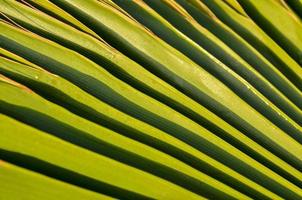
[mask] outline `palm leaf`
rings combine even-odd
[[[111,0],[72,0],[50,1],[23,0],[19,1],[0,0],[0,171],[0,199],[97,199],[302,199],[302,103],[301,38],[299,32],[301,28],[300,2],[271,0],[263,1],[229,0],[156,0],[132,1]]]

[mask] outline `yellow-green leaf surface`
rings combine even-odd
[[[100,37],[84,25],[76,19],[74,18],[68,13],[58,7],[54,4],[49,1],[32,0],[28,0],[28,2],[26,5],[34,6],[38,9],[45,12],[50,15],[69,24],[99,39],[101,39]],[[6,1],[4,5],[6,5],[9,3],[10,7],[16,11],[18,12],[18,10],[20,9],[13,4],[17,2],[9,2]],[[26,18],[26,17],[30,17],[25,13],[21,12],[21,14],[19,11],[19,14]],[[30,20],[32,20],[31,17]]]
[[[239,3],[235,0],[223,0],[224,2],[228,4],[231,8],[235,10],[242,15],[246,15],[245,11],[243,10]]]
[[[98,29],[100,34],[107,35],[106,33],[109,29],[112,31],[119,29],[119,32],[115,32],[118,36],[114,35],[110,35],[110,37],[119,40],[119,45],[124,44],[126,48],[128,44],[128,52],[135,54],[140,53],[137,55],[150,65],[152,64],[152,71],[155,68],[157,74],[164,77],[167,81],[172,82],[180,89],[199,101],[213,105],[215,103],[219,102],[227,106],[231,110],[225,111],[226,107],[221,106],[221,104],[216,105],[215,109],[220,109],[220,113],[236,113],[243,119],[246,121],[250,121],[251,124],[257,124],[257,128],[261,130],[261,132],[273,140],[279,140],[283,145],[285,140],[293,142],[293,145],[286,145],[286,149],[289,151],[288,146],[293,147],[293,153],[299,156],[296,151],[301,147],[298,143],[293,146],[295,142],[286,135],[282,136],[284,133],[277,128],[261,115],[249,106],[242,100],[214,77],[207,73],[201,68],[180,53],[171,48],[161,41],[148,34],[131,21],[129,22],[115,11],[111,9],[104,4],[92,2],[88,2],[84,4],[80,1],[66,1],[61,4],[67,4],[74,7],[79,15],[87,9],[89,10],[90,16],[86,16],[87,18],[91,17],[97,20],[101,20],[99,24],[98,21],[94,24]],[[107,29],[102,23],[109,23],[112,25]],[[209,101],[204,102],[204,94],[209,97]],[[130,39],[137,42],[130,45],[129,41]],[[139,38],[143,43],[137,43]],[[140,51],[136,51],[136,47],[140,49]],[[123,36],[118,33],[124,32]],[[148,45],[144,44],[148,41]],[[158,49],[162,49],[162,51],[158,51]],[[275,137],[277,133],[279,136]]]
[[[122,198],[118,195],[126,195],[124,197],[129,199],[147,197],[151,198],[172,199],[175,194],[180,197],[186,197],[194,199],[200,199],[201,197],[189,192],[166,181],[134,168],[123,164],[116,161],[71,144],[32,128],[5,116],[1,115],[1,121],[6,123],[1,124],[1,128],[5,128],[1,136],[1,148],[0,152],[7,161],[16,163],[28,168],[39,171],[48,175],[54,176],[58,179],[77,184],[88,189],[108,194],[120,198]],[[154,185],[164,188],[166,192],[162,193]],[[14,130],[14,134],[10,133]]]
[[[205,2],[219,18],[219,19],[225,23],[243,38],[247,41],[274,65],[274,67],[283,73],[290,80],[301,90],[302,86],[302,80],[300,75],[302,72],[302,70],[298,63],[293,60],[288,54],[259,27],[248,17],[245,17],[235,12],[226,5],[221,1],[205,1]],[[283,74],[278,72],[279,76]]]
[[[248,102],[260,112],[276,124],[281,124],[287,127],[285,131],[292,133],[296,132],[297,136],[301,134],[301,128],[299,125],[292,121],[285,115],[263,96],[256,91],[255,88],[245,81],[226,66],[221,63],[211,55],[187,38],[175,30],[166,23],[155,19],[147,13],[140,9],[135,4],[130,2],[126,3],[123,1],[115,0],[118,4],[130,13],[133,13],[137,20],[140,21],[158,35],[170,44],[185,54],[201,66],[205,66],[206,69],[221,80],[236,92],[240,96]],[[294,106],[290,108],[287,107],[283,110],[291,110],[298,122],[302,123],[302,115],[299,109]],[[280,96],[281,105],[288,105],[289,101],[284,99],[277,93],[271,95],[276,99]],[[260,88],[264,88],[265,83],[257,81]],[[272,92],[272,87],[266,90],[265,94]],[[278,122],[274,120],[279,118]],[[245,89],[249,87],[249,91]],[[287,123],[291,121],[291,125]],[[139,5],[143,6],[147,7],[142,4]]]
[[[300,0],[285,0],[286,3],[290,6],[292,10],[294,10],[296,14],[300,17],[300,20],[302,20],[302,1]]]
[[[188,199],[239,200],[302,199],[302,117],[301,18],[301,0],[113,0],[52,0],[48,1],[30,0],[0,0],[0,200],[81,199],[166,199],[181,200]]]
[[[271,92],[264,92],[266,86],[262,84],[261,85],[258,77],[255,78],[255,71],[246,70],[237,62],[243,59],[246,61],[272,83],[300,108],[302,107],[300,99],[301,99],[301,92],[282,74],[275,69],[273,67],[265,58],[238,36],[231,30],[223,24],[211,19],[195,9],[183,0],[178,0],[196,19],[203,26],[210,30],[210,32],[200,28],[194,24],[194,28],[190,27],[194,21],[193,19],[188,20],[175,12],[176,10],[168,12],[169,8],[159,1],[146,1],[150,5],[157,9],[157,11],[170,20],[170,22],[200,45],[206,48],[210,52],[234,70],[266,95],[271,95]],[[210,36],[212,31],[213,33],[227,44],[243,58],[239,59],[237,55],[226,49],[228,53],[223,53],[219,48],[224,47],[220,44],[218,48],[213,47],[214,43],[209,40],[206,40],[206,37]],[[292,115],[294,112],[289,111],[288,109],[284,109],[288,115]],[[176,7],[176,3],[171,3],[170,7]],[[302,117],[295,117],[295,119],[299,121]],[[213,4],[215,1],[205,1]],[[270,99],[274,100],[275,98],[271,96]],[[177,21],[182,21],[182,23],[177,23]],[[280,103],[275,101],[280,107]],[[213,40],[217,43],[217,39]],[[200,33],[204,33],[201,36]]]
[[[205,123],[203,119],[200,120],[200,116],[205,117],[210,121],[215,123],[219,126],[219,130],[212,128],[213,132],[224,130],[236,138],[237,142],[232,141],[233,139],[228,140],[238,147],[244,151],[246,151],[246,147],[242,147],[242,145],[237,143],[244,143],[244,146],[253,147],[252,153],[259,154],[259,145],[252,145],[253,141],[244,136],[220,119],[214,116],[208,111],[203,108],[199,105],[187,98],[185,96],[169,87],[163,82],[153,76],[150,76],[149,74],[136,64],[125,59],[115,52],[113,56],[112,54],[112,59],[116,61],[115,63],[120,63],[120,66],[124,68],[131,75],[136,78],[142,77],[139,82],[143,82],[149,85],[152,89],[156,89],[163,94],[169,94],[169,97],[172,97],[180,103],[187,106],[190,110],[195,112],[200,113],[198,117],[197,122],[201,122],[204,126]],[[38,20],[33,25],[37,28],[41,28],[37,24],[43,25],[44,29],[40,29],[44,31],[47,27],[47,32],[50,32],[59,36],[74,43],[76,43],[89,49],[99,54],[109,57],[107,54],[103,54],[104,50],[110,54],[106,47],[101,44],[82,34],[80,34],[72,29],[67,29],[61,24],[52,20],[48,17],[42,17],[42,14],[35,13],[27,9],[23,5],[15,4],[23,13],[27,13],[31,20],[22,16],[17,19],[29,23],[33,20]],[[3,9],[8,15],[17,18],[20,14],[13,9],[9,10]],[[257,155],[256,158],[263,162],[263,153],[261,153],[260,158]],[[265,156],[265,162],[269,161],[273,158]],[[72,31],[72,37],[68,37],[68,31]],[[87,41],[91,41],[90,44],[94,43],[96,45],[87,45]],[[51,20],[55,24],[46,23]],[[221,135],[221,136],[230,138],[227,134],[226,136]],[[284,170],[288,172],[290,172],[293,170]],[[151,77],[149,82],[147,77]],[[96,49],[98,44],[100,48]],[[278,168],[285,165],[279,165]],[[205,126],[213,126],[211,124]],[[159,85],[154,83],[159,82]],[[90,119],[95,117],[90,116]],[[80,38],[82,40],[76,40]],[[122,65],[123,62],[126,65]],[[132,65],[130,66],[127,68],[128,65]],[[196,117],[193,118],[196,120]],[[45,21],[41,20],[45,19]]]
[[[11,164],[4,161],[0,159],[0,199],[20,199],[20,197],[25,200],[39,199],[52,200],[62,199],[71,200],[76,199],[80,200],[84,199],[91,200],[102,199],[106,200],[113,199],[108,196],[82,189],[73,185],[68,184],[33,172]],[[8,124],[13,126],[16,124],[13,122]],[[7,117],[0,116],[2,120]],[[3,126],[0,128],[4,128]]]
[[[239,193],[234,191],[208,176],[207,176],[180,162],[175,159],[147,146],[146,146],[115,133],[76,116],[53,104],[44,101],[36,95],[3,83],[1,90],[7,94],[5,99],[2,95],[1,111],[18,119],[22,120],[22,113],[25,112],[28,117],[24,122],[55,135],[58,137],[86,148],[97,153],[108,156],[122,162],[156,175],[167,179],[197,193],[204,194],[206,189],[208,195],[221,196],[227,195],[219,191],[213,192],[218,189],[224,191],[229,190],[228,194],[233,193],[234,197],[240,195]],[[22,110],[22,106],[28,108],[28,110]],[[10,114],[7,110],[15,110]],[[50,115],[55,113],[55,118]],[[16,99],[17,95],[20,99]],[[74,126],[69,125],[74,123]]]
[[[132,118],[99,101],[90,96],[86,93],[78,88],[58,77],[45,72],[34,69],[0,58],[0,72],[38,91],[51,99],[56,99],[56,102],[62,102],[66,101],[65,105],[68,107],[72,106],[85,112],[93,117],[99,119],[95,121],[104,125],[111,123],[110,127],[116,126],[115,129],[130,137],[141,141],[173,156],[178,158],[199,170],[204,171],[205,167],[209,168],[205,172],[210,174],[217,173],[216,179],[229,184],[236,188],[237,186],[232,184],[228,179],[238,179],[231,182],[239,182],[249,185],[259,187],[247,180],[243,177],[214,160],[198,151],[168,135],[154,128]],[[280,167],[289,174],[294,174],[286,176],[298,177],[302,177],[302,175],[294,169],[267,151],[265,149],[244,137],[240,137],[247,145],[253,147],[255,151],[261,151],[262,156],[266,157],[267,161],[272,160]],[[118,123],[113,122],[116,118],[121,124],[126,122],[137,130],[127,128],[127,124],[121,125]],[[49,93],[42,92],[40,88],[45,88],[47,84]],[[151,135],[151,138],[142,136],[141,134]],[[84,107],[84,103],[92,107],[90,108]],[[243,190],[248,192],[252,188],[248,188]],[[105,116],[100,114],[106,110]],[[92,108],[100,113],[93,112]],[[221,171],[225,174],[222,176]],[[237,188],[241,190],[244,188]]]
[[[240,0],[238,1],[246,11],[250,17],[282,47],[302,66],[302,37],[301,33],[302,29],[302,23],[291,16],[289,12],[286,9],[276,2],[272,0],[263,1],[259,2],[256,0],[249,1],[245,0]]]

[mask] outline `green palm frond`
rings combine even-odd
[[[0,199],[10,200],[67,199],[227,199],[294,199],[302,199],[302,47],[301,0],[86,0],[0,0]]]

